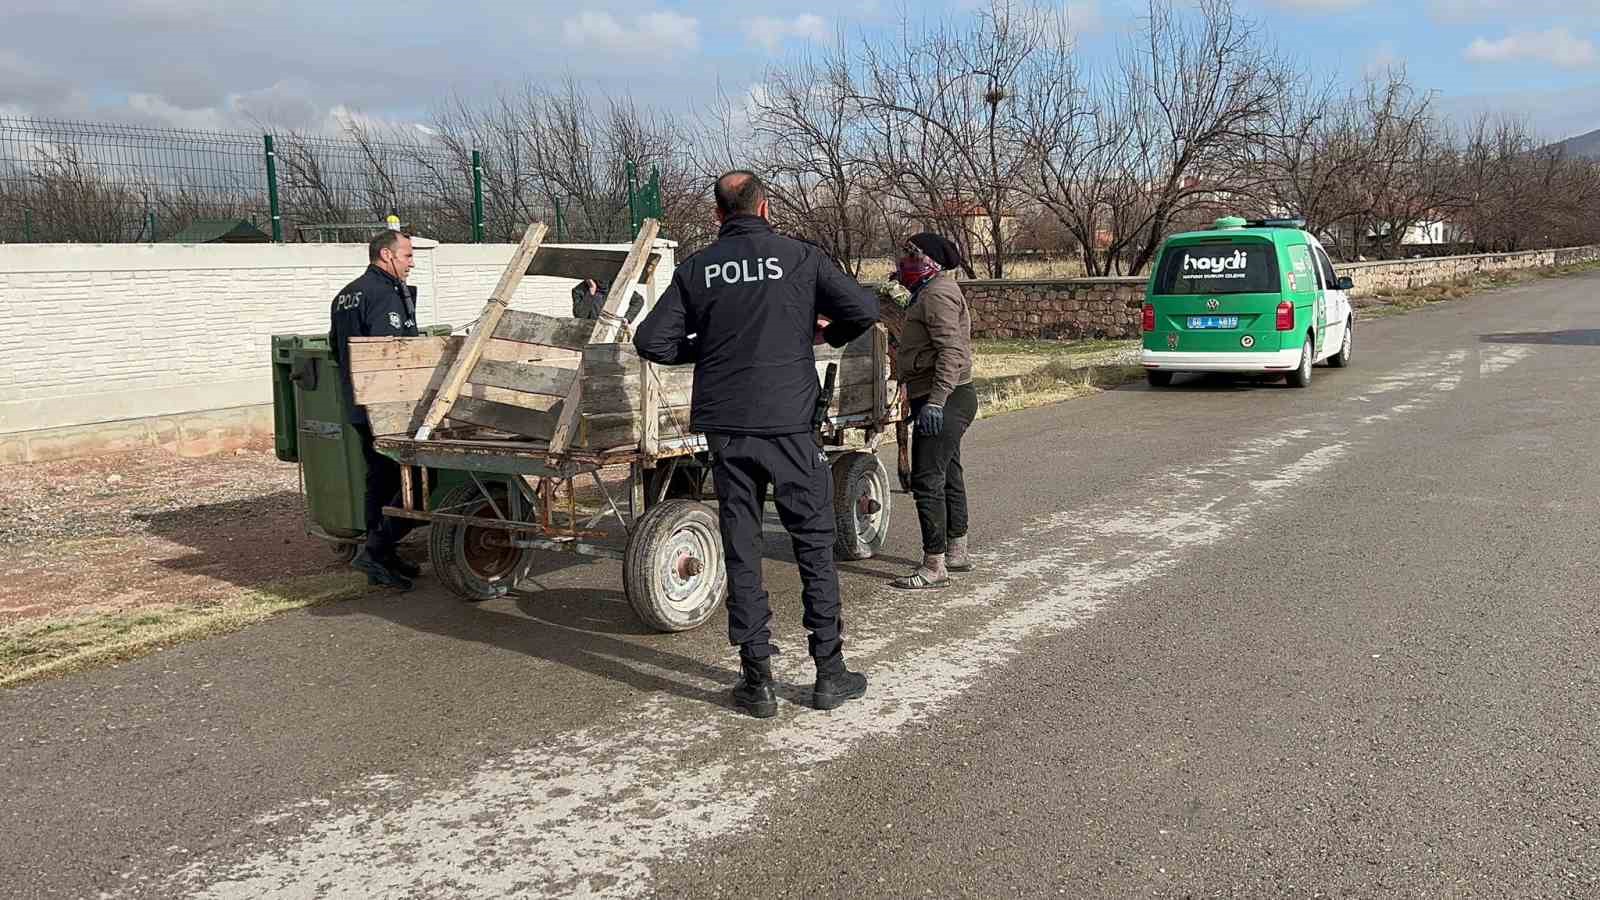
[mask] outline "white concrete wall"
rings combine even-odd
[[[281,333],[326,333],[330,300],[365,267],[365,244],[205,245],[47,245],[0,245],[0,434],[239,407],[271,402],[269,337]],[[411,282],[419,288],[419,325],[446,323],[459,327],[477,317],[515,247],[511,244],[443,245],[419,239]],[[570,279],[525,278],[512,306],[554,315],[570,315]],[[664,290],[673,270],[672,242],[659,242],[665,256],[654,277],[657,293]]]

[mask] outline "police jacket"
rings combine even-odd
[[[365,409],[355,406],[349,367],[348,340],[353,337],[394,336],[417,336],[419,332],[416,323],[416,288],[403,283],[378,267],[370,265],[363,274],[344,288],[333,300],[331,307],[330,345],[339,366],[340,385],[352,424],[366,425],[368,421]]]
[[[831,320],[823,335],[831,346],[842,347],[869,329],[877,320],[878,304],[874,294],[843,273],[815,246],[777,234],[763,218],[743,214],[726,220],[715,243],[680,263],[668,288],[638,328],[633,342],[642,358],[665,365],[695,364],[690,427],[700,433],[775,435],[809,432],[820,389],[813,350],[816,319],[820,314]]]

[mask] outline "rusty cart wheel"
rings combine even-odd
[[[883,549],[887,543],[891,508],[891,485],[887,470],[876,454],[862,451],[852,451],[839,456],[832,464],[836,526],[835,556],[847,560],[859,560],[871,558]]]
[[[335,558],[342,563],[349,563],[355,558],[362,545],[352,541],[329,541],[329,547]]]
[[[639,519],[628,538],[623,575],[625,595],[641,621],[662,632],[679,632],[693,629],[705,623],[725,600],[727,581],[723,550],[716,513],[704,503],[672,498],[657,505]]]
[[[430,530],[430,559],[439,580],[453,592],[468,602],[479,602],[505,596],[512,590],[532,551],[511,546],[511,532],[500,529],[435,521]],[[489,496],[476,483],[467,482],[450,489],[437,502],[435,510],[485,519],[501,518],[507,509],[506,488],[500,484],[488,485]]]

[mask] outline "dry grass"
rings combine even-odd
[[[26,620],[0,628],[0,689],[41,677],[64,674],[106,662],[136,658],[183,641],[233,632],[284,611],[359,597],[368,591],[365,576],[351,571],[296,579],[282,584],[244,591],[234,599],[220,603],[151,606],[124,612],[68,618]]]
[[[992,340],[975,342],[975,386],[979,395],[981,416],[987,416],[1042,406],[1078,398],[1143,377],[1143,370],[1132,363],[1139,344],[1135,341],[1088,340],[1064,342],[1028,340]]]

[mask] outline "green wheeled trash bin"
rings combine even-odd
[[[358,432],[349,423],[350,415],[340,385],[338,365],[326,333],[276,335],[271,338],[276,456],[283,461],[300,463],[301,487],[306,504],[308,533],[327,541],[341,557],[352,558],[365,535],[365,492],[366,464]],[[449,335],[451,330],[446,324],[423,329],[426,335]],[[433,487],[435,493],[454,482],[442,477]]]
[[[329,542],[337,555],[352,557],[365,533],[365,490],[366,464],[358,433],[349,423],[349,414],[339,384],[339,371],[326,334],[308,335],[278,335],[273,337],[275,446],[280,459],[301,464],[301,487],[306,504],[308,532]]]

